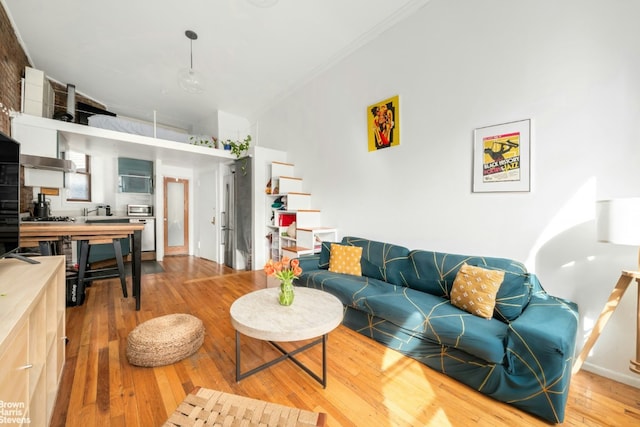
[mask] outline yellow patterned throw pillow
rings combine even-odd
[[[505,271],[494,270],[490,270],[474,266],[470,266],[465,263],[460,269],[455,277],[451,292],[451,303],[457,307],[477,316],[488,319],[492,318],[496,300],[497,293],[504,279]]]
[[[358,276],[362,276],[360,263],[362,252],[362,248],[357,246],[348,246],[337,244],[331,244],[329,264],[329,271],[334,272]]]

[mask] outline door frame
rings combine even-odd
[[[189,255],[189,180],[184,178],[164,177],[163,179],[164,201],[164,219],[163,223],[164,237],[164,256],[179,255]],[[184,237],[182,246],[169,246],[168,221],[168,193],[167,188],[169,183],[182,183],[184,190],[183,208],[184,228],[183,226]]]

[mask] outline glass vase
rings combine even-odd
[[[279,302],[282,306],[289,306],[293,303],[294,297],[294,288],[292,280],[282,280],[280,285]]]

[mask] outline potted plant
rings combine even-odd
[[[223,141],[223,143],[226,150],[228,145],[231,152],[238,159],[245,156],[248,152],[251,140],[252,140],[251,135],[247,135],[245,139],[242,142],[238,140],[234,141],[230,140]],[[246,173],[246,166],[247,162],[246,157],[241,166],[244,175]]]
[[[206,146],[212,148],[218,148],[218,141],[216,137],[212,136],[211,137],[202,135],[202,136],[191,135],[189,139],[192,145],[202,146]]]
[[[235,155],[237,159],[241,158],[245,154],[248,152],[249,146],[252,138],[248,134],[242,142],[238,140],[235,141],[229,140],[224,141],[225,150],[228,145],[230,152]]]

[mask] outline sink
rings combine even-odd
[[[129,221],[128,217],[106,216],[88,216],[86,217],[79,217],[86,223],[128,223]]]

